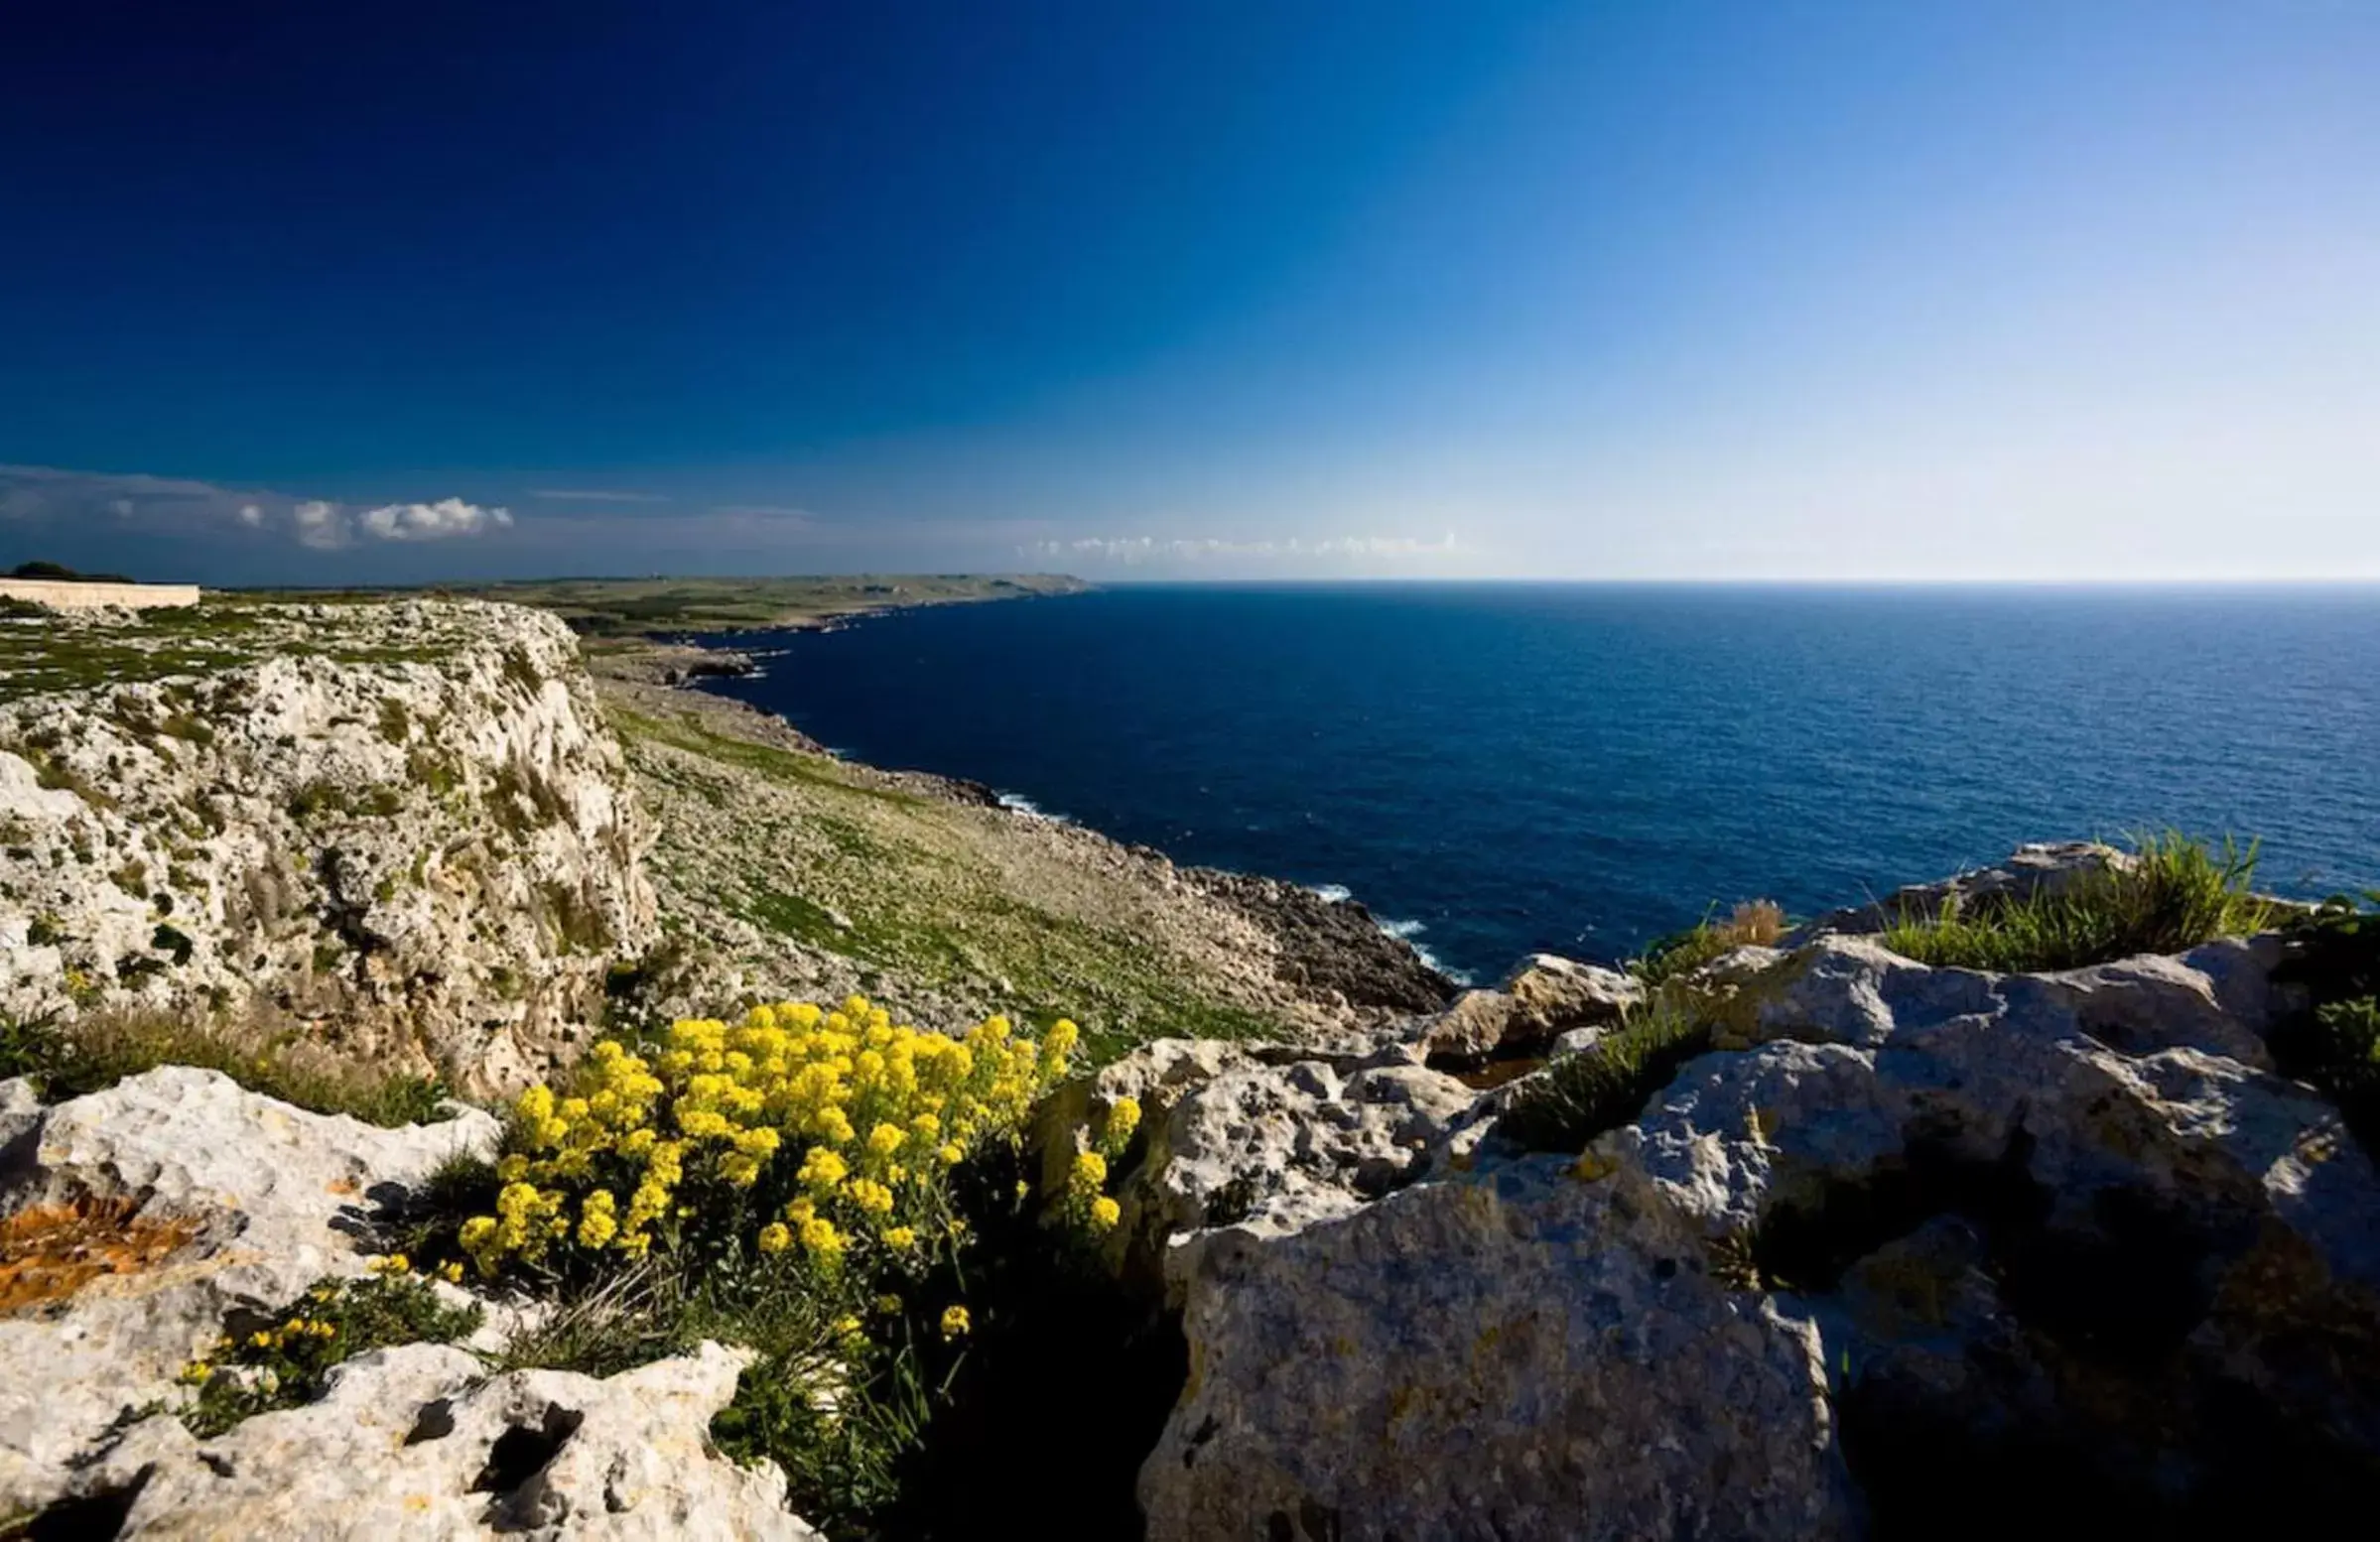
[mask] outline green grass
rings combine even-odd
[[[2227,837],[2218,851],[2199,840],[2172,832],[2139,839],[2129,865],[2081,875],[2056,892],[1967,910],[1951,905],[1933,914],[1904,914],[1879,939],[1888,949],[1922,964],[2005,972],[2030,972],[2077,968],[2144,955],[2180,953],[2221,937],[2252,934],[2276,923],[2277,909],[2251,892],[2258,846],[2240,847]]]
[[[1588,1051],[1555,1060],[1545,1071],[1529,1081],[1500,1121],[1499,1130],[1528,1150],[1578,1153],[1598,1135],[1636,1120],[1653,1094],[1668,1084],[1688,1061],[1712,1049],[1714,1027],[1684,1004],[1658,994]]]
[[[1278,1037],[1284,1029],[1276,1019],[1214,997],[1126,929],[1056,914],[1010,891],[992,867],[970,859],[968,842],[944,837],[974,812],[902,791],[873,786],[832,760],[714,731],[689,712],[667,720],[610,705],[607,715],[630,747],[639,776],[669,785],[673,794],[733,799],[734,787],[713,791],[667,757],[636,753],[642,746],[663,745],[773,783],[801,799],[791,832],[755,828],[746,837],[731,883],[711,885],[720,903],[762,929],[930,988],[979,987],[996,979],[1016,1015],[1039,1026],[1065,1015],[1083,1025],[1085,1050],[1102,1063],[1158,1036]]]
[[[86,1014],[73,1022],[0,1020],[0,1078],[33,1078],[46,1101],[56,1101],[96,1092],[163,1065],[187,1065],[220,1072],[246,1089],[320,1113],[348,1115],[385,1128],[446,1118],[440,1106],[452,1093],[439,1079],[384,1074],[350,1064],[310,1043],[295,1032],[234,1020],[198,1024],[164,1013],[124,1011]]]
[[[1785,931],[1786,919],[1783,910],[1772,902],[1763,900],[1738,903],[1727,917],[1718,917],[1716,905],[1698,925],[1656,940],[1627,968],[1649,987],[1656,987],[1705,964],[1743,946],[1773,946]]]

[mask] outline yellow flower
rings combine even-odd
[[[760,1251],[769,1254],[781,1253],[791,1246],[792,1235],[788,1227],[781,1222],[770,1222],[760,1229],[757,1240]]]
[[[940,1320],[941,1332],[946,1340],[954,1340],[969,1333],[971,1329],[971,1318],[966,1306],[954,1304],[946,1309]]]
[[[274,1341],[273,1334],[267,1331],[257,1331],[250,1336],[249,1343],[252,1347],[260,1349],[272,1348]]]
[[[848,1315],[838,1321],[835,1327],[838,1334],[844,1337],[855,1337],[862,1334],[862,1324],[858,1317]]]
[[[463,1271],[460,1261],[450,1261],[440,1267],[440,1276],[450,1284],[460,1284]]]
[[[1126,1096],[1118,1098],[1109,1111],[1105,1126],[1104,1141],[1112,1152],[1120,1152],[1128,1141],[1140,1121],[1141,1109],[1136,1099]]]
[[[812,1147],[808,1152],[798,1176],[799,1181],[808,1186],[821,1189],[831,1189],[840,1184],[848,1174],[848,1166],[838,1153],[825,1147]]]
[[[1104,1232],[1114,1228],[1120,1221],[1121,1209],[1119,1202],[1110,1197],[1102,1196],[1094,1201],[1090,1208],[1090,1223],[1095,1232]]]
[[[887,1228],[881,1233],[883,1241],[888,1245],[897,1249],[905,1249],[914,1245],[916,1237],[914,1229],[906,1224]]]
[[[803,1223],[801,1230],[801,1240],[805,1248],[826,1262],[840,1257],[846,1246],[846,1240],[830,1221],[823,1218],[815,1218]]]
[[[962,1160],[964,1153],[961,1147],[955,1142],[947,1142],[937,1151],[938,1159],[946,1166],[955,1166]]]
[[[867,1147],[870,1153],[879,1157],[888,1157],[898,1152],[906,1137],[904,1131],[898,1126],[888,1123],[879,1123],[870,1131],[867,1141]]]
[[[1097,1151],[1083,1151],[1076,1156],[1070,1176],[1070,1189],[1079,1195],[1095,1196],[1104,1188],[1108,1173],[1106,1160]]]

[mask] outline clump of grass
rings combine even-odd
[[[2203,841],[2173,832],[2142,838],[2128,861],[2080,875],[2058,890],[1965,910],[1954,902],[1931,914],[1903,914],[1879,938],[1886,948],[1925,964],[2006,972],[2029,972],[2076,968],[2144,955],[2180,953],[2221,937],[2250,934],[2272,925],[2279,912],[2251,890],[2259,846],[2242,847],[2226,836],[2218,852]]]
[[[357,1067],[261,1020],[226,1019],[197,1023],[157,1011],[88,1012],[68,1025],[52,1020],[0,1020],[0,1078],[32,1077],[48,1101],[94,1092],[163,1065],[184,1065],[218,1071],[248,1090],[318,1112],[348,1115],[384,1127],[437,1121],[451,1092],[441,1079],[396,1075]]]
[[[385,1347],[417,1343],[442,1343],[468,1336],[479,1328],[483,1315],[476,1305],[458,1307],[443,1302],[428,1281],[410,1272],[400,1254],[366,1280],[321,1280],[294,1306],[260,1326],[224,1336],[210,1355],[192,1362],[181,1375],[185,1384],[196,1388],[196,1399],[175,1412],[199,1439],[211,1438],[260,1413],[304,1405],[322,1396],[330,1370],[349,1358]]]
[[[1629,962],[1629,970],[1649,986],[1656,986],[1688,972],[1742,946],[1774,946],[1787,929],[1787,918],[1780,905],[1766,899],[1738,903],[1724,919],[1714,911],[1695,926],[1654,941],[1640,958]]]
[[[1587,1051],[1554,1061],[1543,1073],[1529,1081],[1500,1121],[1499,1129],[1526,1149],[1578,1153],[1595,1137],[1636,1119],[1653,1094],[1671,1081],[1686,1062],[1713,1048],[1714,1025],[1683,1003],[1658,994]]]

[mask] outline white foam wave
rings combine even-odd
[[[1468,986],[1474,982],[1470,971],[1453,968],[1445,964],[1416,939],[1427,930],[1425,923],[1415,920],[1382,919],[1378,924],[1383,933],[1406,944],[1424,965],[1438,972],[1459,985]]]
[[[1061,824],[1071,823],[1066,816],[1047,812],[1029,799],[1018,794],[1002,792],[997,795],[997,802],[1000,807],[1023,817]]]
[[[1325,902],[1334,904],[1347,902],[1353,897],[1351,889],[1344,885],[1334,883],[1314,886],[1310,890]]]

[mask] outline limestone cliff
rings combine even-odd
[[[448,1074],[469,1089],[519,1084],[595,1017],[608,961],[646,946],[655,931],[653,899],[639,862],[650,837],[567,628],[543,612],[487,603],[276,604],[211,597],[201,606],[139,619],[45,617],[0,625],[0,1018],[68,1017],[98,1007],[268,1013],[362,1060]]]

